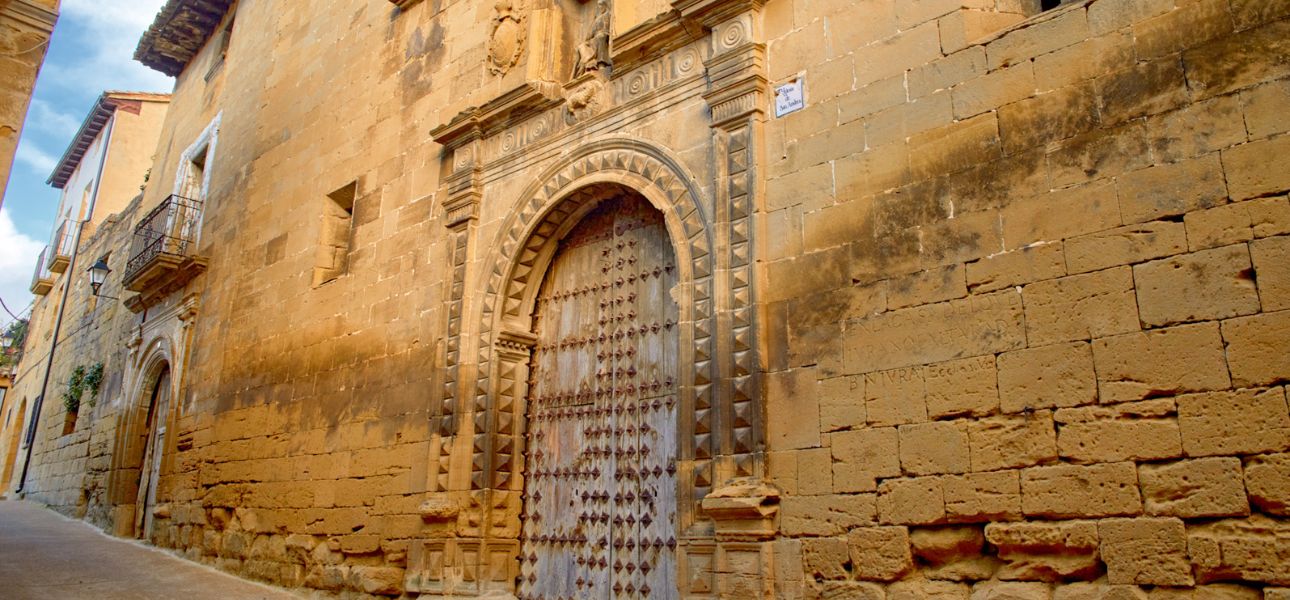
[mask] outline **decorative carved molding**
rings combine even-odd
[[[494,13],[491,20],[491,31],[488,52],[488,67],[491,74],[504,75],[517,64],[524,52],[527,35],[527,11],[520,0],[497,0],[494,4]]]
[[[11,18],[23,24],[46,34],[52,32],[58,17],[57,11],[52,11],[43,6],[38,5],[28,0],[12,0],[3,5],[0,9],[0,16]]]
[[[779,490],[757,478],[746,477],[732,480],[714,491],[702,500],[703,513],[716,521],[715,533],[718,541],[756,541],[773,539],[778,531],[775,521],[779,506],[780,496]]]

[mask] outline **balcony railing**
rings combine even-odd
[[[32,282],[29,289],[33,294],[40,295],[46,295],[52,287],[53,283],[52,275],[48,269],[46,262],[47,255],[50,247],[46,246],[40,254],[34,270]]]
[[[173,194],[149,212],[135,228],[130,255],[124,274],[125,289],[141,293],[137,299],[127,300],[128,307],[141,309],[162,296],[182,286],[205,269],[206,259],[195,255],[197,235],[201,221],[202,205],[200,201]]]
[[[68,230],[69,221],[64,221],[57,229],[51,245],[52,252],[49,253],[46,267],[53,273],[64,273],[70,264],[71,257],[74,252],[75,239]]]

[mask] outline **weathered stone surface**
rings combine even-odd
[[[1244,471],[1245,488],[1248,492],[1250,502],[1261,511],[1270,515],[1285,517],[1290,516],[1290,454],[1255,455],[1246,460]]]
[[[981,522],[1017,520],[1021,518],[1021,496],[1019,471],[998,471],[985,473],[973,473],[957,476],[951,475],[942,478],[947,517],[950,522]]]
[[[967,285],[970,290],[976,292],[992,291],[1058,277],[1066,274],[1066,260],[1062,243],[1054,242],[1031,245],[1015,250],[990,256],[967,264]]]
[[[1281,387],[1265,391],[1245,390],[1184,395],[1178,397],[1179,419],[1184,451],[1190,456],[1211,456],[1233,454],[1247,454],[1282,451],[1290,446],[1290,413],[1287,409],[1285,393]]]
[[[1010,468],[1031,466],[1055,460],[1057,456],[1056,436],[1051,413],[1047,411],[1038,411],[1031,414],[1015,417],[999,417],[983,419],[969,423],[968,433],[973,471],[991,471]]]
[[[859,494],[853,495],[803,496],[789,496],[782,498],[779,512],[781,532],[789,536],[819,536],[840,535],[855,527],[874,524],[876,520],[876,498],[874,494]]]
[[[899,429],[899,450],[901,467],[906,475],[930,475],[966,472],[969,468],[968,435],[964,424],[947,422],[935,422],[913,425],[902,425]]]
[[[942,527],[940,528],[919,528],[912,531],[910,537],[913,554],[922,560],[935,565],[940,565],[964,559],[978,557],[981,553],[986,538],[979,527]]]
[[[849,581],[827,581],[822,584],[819,599],[824,600],[884,600],[886,596],[885,592],[880,585],[872,583]]]
[[[1039,345],[1072,340],[1083,340],[1130,332],[1139,329],[1132,271],[1127,267],[1033,283],[1024,287],[1027,338],[1030,345]]]
[[[1051,600],[1051,589],[1048,585],[1036,583],[1004,582],[991,581],[974,585],[970,599],[975,600]]]
[[[886,524],[909,525],[927,525],[941,523],[945,518],[945,509],[943,485],[941,477],[920,477],[916,478],[891,479],[881,482],[878,491],[878,506],[880,522]]]
[[[830,538],[809,538],[802,540],[802,559],[804,574],[807,579],[839,580],[849,578],[849,569],[851,565],[847,541],[841,538],[828,537]]]
[[[968,600],[970,589],[966,584],[938,581],[911,580],[907,579],[890,585],[887,589],[888,600]]]
[[[1146,326],[1160,326],[1200,320],[1219,319],[1256,313],[1260,307],[1252,272],[1248,248],[1244,243],[1142,264],[1134,267],[1140,318]]]
[[[1108,582],[1115,584],[1133,584],[1187,586],[1194,584],[1188,562],[1186,532],[1182,520],[1171,518],[1139,518],[1135,519],[1108,519],[1097,524],[1101,541],[1101,555],[1107,566]]]
[[[1249,505],[1245,492],[1240,459],[1228,457],[1219,457],[1160,464],[1144,464],[1139,467],[1139,475],[1147,514],[1187,518],[1201,518],[1249,515]]]
[[[1239,580],[1283,586],[1290,585],[1290,541],[1290,526],[1283,521],[1256,514],[1247,519],[1225,520],[1189,527],[1187,531],[1187,548],[1197,583]]]
[[[986,539],[998,549],[998,557],[1006,562],[997,575],[1002,579],[1037,581],[1093,580],[1103,572],[1098,554],[1099,540],[1097,523],[1084,521],[1054,522],[993,523],[985,527]]]
[[[1251,254],[1257,277],[1258,290],[1264,311],[1269,312],[1290,308],[1290,236],[1277,236],[1256,241],[1250,245]]]
[[[927,420],[926,407],[926,392],[924,367],[913,367],[884,371],[865,375],[865,398],[867,418],[871,426],[885,426],[921,422]]]
[[[841,430],[862,428],[866,422],[864,391],[864,378],[856,376],[842,376],[820,380],[817,385],[820,426],[820,432],[831,432]]]
[[[1131,463],[1110,463],[1087,466],[1068,465],[1023,469],[1021,478],[1023,512],[1026,516],[1053,519],[1100,517],[1141,514],[1142,508],[1135,465]]]
[[[882,427],[835,433],[831,435],[833,480],[836,490],[846,492],[875,491],[877,478],[898,477],[901,473],[898,430],[893,427]]]
[[[1186,229],[1182,224],[1166,221],[1153,221],[1118,228],[1066,240],[1066,260],[1071,273],[1081,273],[1136,263],[1184,252],[1188,249],[1188,237]]]
[[[1101,402],[1113,402],[1173,395],[1186,392],[1225,389],[1231,384],[1226,363],[1222,340],[1216,324],[1203,323],[1135,333],[1093,340],[1094,362],[1099,382]]]
[[[1227,347],[1227,358],[1234,385],[1242,387],[1268,385],[1273,385],[1287,381],[1290,370],[1290,337],[1284,335],[1290,325],[1290,311],[1280,311],[1225,321],[1222,326],[1223,337]]]
[[[929,418],[935,419],[963,416],[986,416],[997,412],[999,405],[997,376],[995,356],[988,355],[930,365],[926,368],[927,412]]]
[[[998,293],[890,312],[882,315],[849,323],[852,332],[846,341],[846,363],[849,372],[864,373],[882,369],[938,362],[1018,348],[1024,345],[1021,296],[1012,290]]]
[[[908,530],[904,527],[871,527],[853,529],[848,533],[847,540],[854,576],[862,580],[883,581],[892,581],[900,578],[913,568],[913,564]]]
[[[1181,438],[1177,422],[1172,419],[1108,419],[1106,420],[1071,423],[1060,427],[1058,433],[1058,449],[1060,457],[1079,463],[1099,463],[1132,460],[1156,460],[1180,457],[1182,453]]]
[[[1097,393],[1092,354],[1089,343],[1075,342],[1001,353],[998,357],[998,380],[1001,410],[1005,413],[1016,413],[1038,409],[1075,406],[1097,402]]]

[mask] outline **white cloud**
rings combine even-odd
[[[25,123],[25,127],[33,127],[42,131],[61,138],[71,139],[79,129],[81,122],[77,117],[60,111],[43,99],[33,99]]]
[[[23,139],[17,151],[15,157],[17,161],[26,165],[42,178],[51,173],[57,163],[57,158],[45,152],[39,148],[29,139]]]
[[[0,211],[0,297],[8,307],[16,313],[24,308],[31,302],[32,298],[29,288],[36,263],[44,244],[17,231],[7,211]],[[9,321],[8,315],[0,311],[0,321]]]
[[[80,35],[78,41],[89,52],[78,60],[63,64],[47,62],[44,68],[50,82],[57,82],[80,91],[90,90],[169,91],[173,88],[173,80],[134,61],[133,54],[141,35],[152,22],[165,0],[134,0],[114,2],[110,9],[105,9],[102,0],[64,0],[61,6],[60,27],[74,27]]]

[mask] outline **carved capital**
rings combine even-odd
[[[780,494],[778,489],[756,478],[737,478],[714,490],[702,500],[703,513],[714,520],[715,526],[714,530],[718,541],[751,541],[772,539],[776,535],[777,529],[775,518],[779,508]]]
[[[478,216],[478,206],[482,195],[481,190],[481,184],[482,170],[477,166],[454,173],[445,180],[446,196],[443,204],[445,213],[445,225],[451,229],[460,229]]]
[[[536,336],[530,332],[500,331],[496,343],[502,358],[511,358],[519,360],[527,359],[537,342]]]

